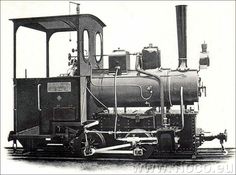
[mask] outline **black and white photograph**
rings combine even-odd
[[[1,4],[1,137],[1,174],[235,174],[235,35],[235,1],[76,1],[11,1],[3,0]]]

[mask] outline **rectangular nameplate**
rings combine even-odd
[[[50,82],[48,83],[47,84],[47,92],[71,92],[71,82]]]

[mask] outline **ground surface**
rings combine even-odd
[[[235,149],[228,149],[228,155],[222,155],[220,149],[201,149],[196,159],[158,159],[140,160],[126,159],[104,158],[97,158],[92,160],[88,160],[80,158],[70,157],[65,157],[57,156],[56,154],[52,155],[42,154],[30,154],[26,153],[22,155],[20,150],[14,154],[12,149],[6,149],[6,153],[7,155],[4,168],[2,169],[2,173],[27,174],[41,174],[45,173],[50,174],[60,174],[64,173],[71,174],[78,174],[91,173],[102,174],[100,173],[109,174],[130,174],[145,173],[152,174],[156,173],[179,174],[214,174],[212,173],[221,174],[235,174]]]

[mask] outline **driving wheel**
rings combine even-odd
[[[154,150],[154,146],[150,144],[143,144],[138,147],[141,148],[143,151],[143,155],[141,156],[136,156],[132,155],[131,158],[138,159],[148,159],[152,154]],[[152,136],[148,133],[135,133],[138,132],[144,132],[147,130],[141,129],[133,129],[135,130],[131,130],[125,137],[141,137],[141,138],[146,137],[150,137]]]
[[[85,153],[84,153],[86,148],[85,145],[86,141],[84,132],[77,137],[73,139],[72,138],[71,144],[73,152],[73,153],[82,157],[86,156],[85,155]],[[104,136],[100,133],[88,133],[87,136],[88,141],[89,145],[89,148],[100,148],[105,147],[106,144]],[[87,149],[86,151],[88,151]]]

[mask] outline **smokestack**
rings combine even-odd
[[[179,70],[183,70],[183,71],[187,69],[187,44],[186,27],[186,5],[177,5],[176,8],[176,13],[177,27],[178,45],[179,62],[178,67]]]

